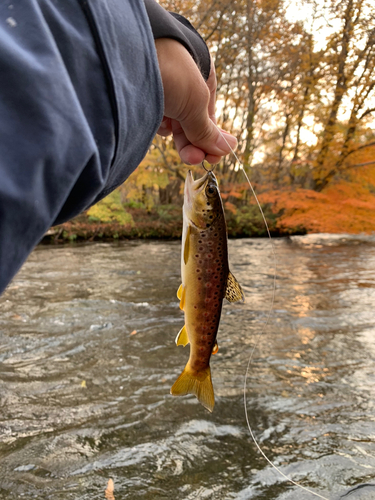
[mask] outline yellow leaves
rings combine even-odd
[[[173,195],[181,202],[180,189],[180,184],[182,184],[183,176],[179,173],[179,169],[186,169],[181,166],[181,161],[177,152],[173,148],[171,141],[156,138],[152,146],[144,159],[135,171],[131,175],[124,185],[119,188],[126,203],[135,204],[139,204],[139,208],[146,208],[147,211],[151,211],[154,206],[159,204],[161,200],[163,193],[172,184],[177,182]],[[171,203],[171,200],[162,203],[165,204]]]
[[[133,220],[130,214],[126,212],[121,202],[120,192],[117,189],[105,198],[89,209],[87,213],[89,217],[89,220],[106,223],[110,223],[117,222],[124,225],[133,225]]]

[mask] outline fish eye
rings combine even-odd
[[[209,185],[206,188],[206,195],[210,197],[214,196],[215,195],[217,190],[216,187],[217,186]]]

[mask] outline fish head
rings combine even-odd
[[[187,218],[196,226],[202,229],[209,227],[219,215],[223,213],[222,203],[217,181],[216,177],[212,171],[208,171],[204,176],[198,179],[194,180],[192,173],[189,169],[185,183],[184,206],[184,212]]]

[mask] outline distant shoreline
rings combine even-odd
[[[59,244],[69,242],[102,241],[110,241],[144,239],[179,240],[182,235],[182,215],[180,206],[166,216],[161,216],[155,211],[147,212],[143,210],[132,211],[132,223],[122,224],[116,221],[112,222],[92,221],[85,212],[72,220],[57,226],[52,227],[44,236],[40,243],[45,244]],[[228,238],[253,237],[267,237],[267,231],[259,213],[257,217],[253,217],[250,224],[248,219],[235,218],[227,213]],[[275,230],[275,219],[268,221],[272,236],[286,236],[292,234],[305,234],[304,232],[298,231],[292,233]]]

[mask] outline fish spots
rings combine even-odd
[[[196,269],[196,272],[199,273],[202,271],[200,269]]]
[[[199,258],[199,254],[196,254],[195,257],[198,258]]]

